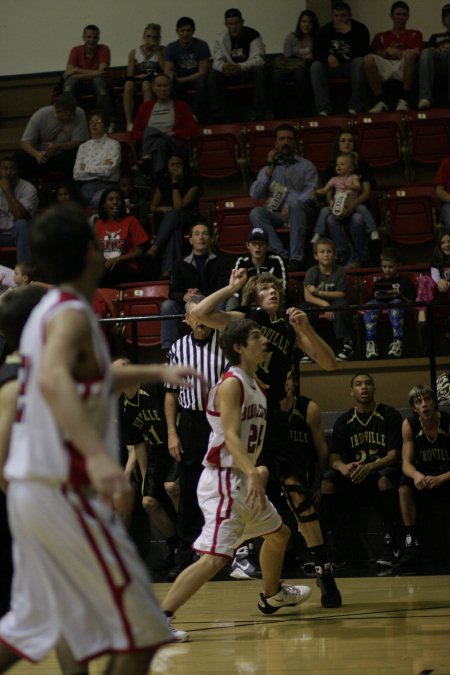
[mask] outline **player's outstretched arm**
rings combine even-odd
[[[3,468],[6,462],[8,456],[11,433],[16,414],[17,399],[19,390],[19,386],[17,380],[13,380],[3,385],[0,390],[0,490],[6,493],[7,484],[3,477]]]
[[[221,422],[225,438],[225,446],[231,454],[236,465],[247,478],[247,490],[246,501],[251,508],[257,503],[261,510],[265,510],[266,506],[265,482],[262,474],[254,465],[249,458],[240,436],[241,430],[241,412],[240,399],[241,391],[238,381],[234,378],[228,378],[219,386],[217,394],[217,404],[221,417]]]
[[[121,364],[112,366],[113,387],[115,391],[120,392],[129,387],[149,382],[166,382],[171,385],[178,386],[191,387],[193,379],[197,379],[204,380],[202,374],[192,367],[186,366],[168,366],[163,364],[151,365],[137,365],[129,364],[124,368]]]
[[[224,303],[228,299],[241,290],[247,281],[247,271],[244,269],[233,269],[231,273],[228,285],[211,294],[195,306],[190,310],[190,317],[195,321],[212,328],[221,330],[231,321],[235,319],[244,318],[244,314],[237,311],[228,311],[218,310],[217,307]]]
[[[294,307],[287,309],[287,313],[289,322],[296,332],[297,340],[297,345],[312,359],[325,370],[335,370],[337,366],[336,358],[332,349],[315,331],[310,324],[306,313],[297,308]]]

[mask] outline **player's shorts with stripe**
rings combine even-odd
[[[30,660],[37,661],[45,657],[55,645],[60,636],[64,636],[77,660],[87,660],[106,652],[129,652],[153,649],[171,640],[166,621],[151,590],[148,575],[122,525],[109,506],[98,498],[91,498],[41,482],[12,481],[8,491],[8,511],[14,539],[14,575],[11,610],[0,622],[0,639],[18,654]]]
[[[277,530],[281,527],[282,521],[280,516],[270,501],[266,499],[266,509],[262,511],[258,504],[251,509],[245,501],[247,490],[247,482],[245,476],[231,468],[221,469],[205,467],[199,481],[197,492],[199,504],[204,516],[205,523],[201,533],[193,544],[193,548],[201,553],[208,553],[233,558],[234,551],[243,541],[268,534]]]

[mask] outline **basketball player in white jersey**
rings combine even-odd
[[[309,597],[311,590],[306,586],[290,586],[279,581],[290,531],[264,493],[268,473],[265,466],[255,467],[263,443],[267,414],[266,397],[255,377],[257,367],[266,359],[268,340],[262,336],[259,325],[249,319],[239,319],[228,324],[220,337],[222,350],[232,366],[209,394],[207,416],[212,429],[197,492],[200,506],[203,512],[205,524],[193,547],[201,556],[199,560],[188,567],[179,575],[162,603],[162,607],[169,617],[205,583],[217,574],[233,556],[235,550],[241,542],[261,535],[264,539],[260,557],[264,593],[260,593],[259,608],[264,614],[272,614],[282,607],[299,605]]]
[[[173,369],[162,366],[132,366],[111,371],[107,352],[99,326],[90,306],[96,285],[101,275],[101,255],[97,241],[82,211],[73,205],[61,205],[48,210],[30,229],[30,242],[35,262],[58,287],[50,291],[33,312],[23,332],[20,347],[22,362],[17,412],[4,474],[8,484],[8,509],[15,549],[11,610],[0,622],[0,673],[4,672],[22,657],[35,662],[44,658],[62,637],[78,661],[87,661],[104,653],[112,654],[106,669],[107,675],[145,675],[155,651],[159,646],[173,640],[173,634],[152,593],[146,572],[112,507],[115,502],[126,500],[130,493],[128,483],[116,459],[115,417],[116,410],[115,391],[143,381],[162,380],[186,385],[186,378],[197,375],[191,368]]]

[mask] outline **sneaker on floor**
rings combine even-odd
[[[352,359],[354,354],[354,352],[353,347],[349,344],[344,344],[342,348],[336,357],[338,361],[347,361]]]
[[[304,354],[300,360],[300,363],[304,364],[313,363],[313,360],[306,354]]]
[[[373,341],[367,341],[366,344],[366,359],[370,360],[378,358],[379,355],[377,343]]]
[[[373,241],[379,241],[380,239],[379,231],[375,230],[371,232],[370,236],[370,240]]]
[[[126,127],[126,131],[129,133],[132,131],[133,127],[133,123],[127,123]]]
[[[419,100],[418,106],[418,110],[427,110],[431,108],[431,102],[430,100],[426,98],[423,98]]]
[[[382,101],[380,101],[374,105],[369,111],[371,113],[379,113],[390,110],[389,109],[387,105],[387,104]]]
[[[311,239],[311,244],[313,244],[319,239],[321,235],[320,234],[316,232],[317,233],[314,233],[312,238]]]
[[[376,560],[376,564],[383,567],[393,567],[398,563],[399,551],[395,549],[395,548],[391,535],[385,535],[383,548],[381,554]]]
[[[231,565],[230,577],[240,580],[253,579],[260,579],[262,575],[252,558],[249,546],[245,545],[237,549],[236,553]]]
[[[321,603],[323,608],[336,608],[342,606],[342,598],[335,581],[334,566],[332,563],[326,563],[324,566],[316,565],[315,569],[316,575],[316,583],[321,592]]]
[[[388,357],[393,358],[400,358],[402,355],[403,345],[402,341],[401,341],[397,339],[392,342],[389,347],[388,353]]]
[[[273,614],[283,607],[291,607],[299,605],[306,601],[311,596],[311,589],[307,586],[297,585],[299,586],[294,586],[286,584],[281,584],[279,592],[274,595],[267,597],[261,592],[258,603],[258,607],[261,612],[265,614]]]
[[[173,616],[166,616],[167,624],[173,638],[177,642],[186,642],[190,640],[190,637],[188,632],[177,629],[173,627],[172,622]]]
[[[396,111],[409,111],[409,106],[408,102],[404,99],[399,98],[396,108]]]
[[[355,108],[351,107],[349,107],[348,110],[348,114],[351,115],[357,115],[358,113],[358,112]]]
[[[403,551],[399,561],[399,564],[404,566],[411,565],[419,561],[420,557],[420,545],[418,540],[413,538],[408,534],[405,539],[405,542]]]
[[[328,117],[329,115],[328,111],[322,110],[318,112],[318,116],[324,117]]]

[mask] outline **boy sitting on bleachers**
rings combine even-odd
[[[379,315],[382,308],[387,307],[388,315],[393,334],[393,340],[389,347],[387,356],[391,358],[398,358],[402,356],[404,331],[404,316],[405,308],[397,306],[415,301],[416,292],[410,281],[405,277],[398,274],[398,263],[395,253],[392,249],[384,249],[381,253],[380,257],[383,274],[378,277],[373,285],[368,304],[374,307],[364,311],[363,316],[366,334],[366,359],[378,359],[379,352],[376,339]]]

